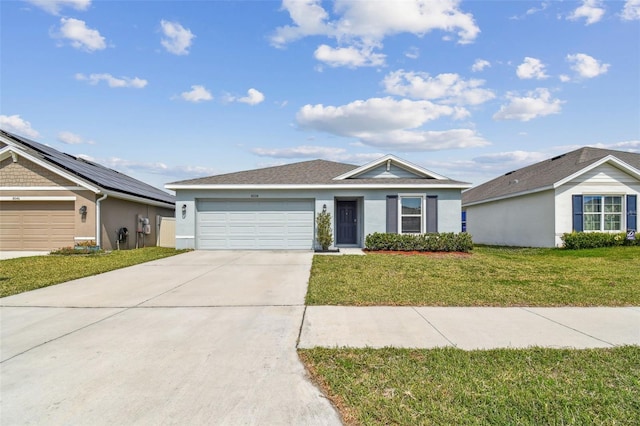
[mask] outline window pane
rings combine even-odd
[[[583,215],[584,219],[584,231],[599,231],[601,230],[600,225],[600,221],[601,215],[599,214],[585,214]]]
[[[606,231],[620,231],[621,229],[621,215],[619,214],[605,214],[605,223],[604,221]]]
[[[402,212],[403,215],[421,215],[422,198],[416,197],[406,197],[408,198],[403,197],[401,200]]]
[[[402,233],[421,233],[421,217],[402,217]]]
[[[622,212],[622,197],[618,196],[605,196],[604,199],[604,211],[607,213]]]
[[[583,213],[590,213],[601,212],[601,204],[602,196],[584,196],[583,200],[584,202],[584,208]]]

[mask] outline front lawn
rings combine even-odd
[[[340,411],[347,425],[393,424],[404,425],[518,424],[525,425],[573,424],[582,425],[640,425],[640,347],[628,346],[608,349],[575,350],[534,348],[522,350],[506,349],[468,352],[452,348],[425,350],[393,349],[319,349],[299,350],[300,357],[315,381]]]
[[[171,248],[153,247],[139,249],[115,251],[106,254],[61,256],[57,255],[39,256],[0,260],[0,298],[23,292],[109,271],[174,255],[184,253],[186,250],[176,250]]]
[[[306,303],[310,305],[406,305],[441,306],[640,306],[640,246],[578,250],[477,247],[468,256],[440,254],[436,256],[370,253],[365,256],[314,256]]]

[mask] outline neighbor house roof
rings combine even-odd
[[[75,181],[86,184],[92,190],[116,196],[129,196],[144,199],[163,204],[175,205],[175,197],[168,193],[131,177],[96,163],[58,151],[50,147],[0,129],[0,140],[5,143],[12,152],[25,155],[62,174],[70,177]]]
[[[471,185],[465,182],[452,180],[416,166],[392,156],[388,155],[372,162],[364,166],[360,166],[324,160],[313,160],[284,165],[199,178],[175,182],[165,185],[170,189],[212,189],[253,188],[265,188],[276,187],[280,188],[360,186],[373,187],[388,187],[411,186],[422,187],[426,185],[437,187],[467,188]],[[391,177],[379,178],[357,178],[363,173],[382,165],[388,160],[395,165],[409,171],[417,177],[413,178],[395,178]]]
[[[492,180],[463,192],[462,199],[463,206],[487,202],[554,188],[602,163],[608,162],[640,178],[640,154],[620,151],[588,147],[584,147],[552,158],[505,174]]]

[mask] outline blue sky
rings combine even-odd
[[[73,155],[83,156],[159,187],[177,180],[320,158],[360,165],[390,153],[454,179],[478,184],[498,175],[585,145],[640,152],[640,0],[614,1],[341,1],[329,2],[309,0],[261,1],[207,1],[1,0],[0,5],[0,126]]]

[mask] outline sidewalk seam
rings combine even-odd
[[[417,307],[411,307],[412,309],[439,334],[448,342],[455,348],[458,346],[445,335],[436,327],[423,315],[415,308]]]
[[[559,325],[563,327],[581,334],[609,345],[612,347],[616,347],[617,345],[607,341],[591,335],[582,331],[569,326],[558,321],[554,320],[536,312],[530,310],[524,307],[519,308],[524,311],[537,316],[551,322]]]

